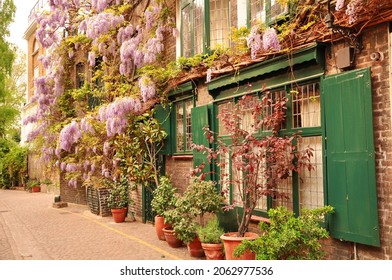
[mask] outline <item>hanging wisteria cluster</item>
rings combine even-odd
[[[259,27],[260,26],[256,25],[254,26],[253,26],[248,37],[247,38],[247,44],[251,51],[251,58],[254,59],[256,58],[258,52],[262,51],[279,51],[281,48],[277,34],[276,30],[273,28],[268,28],[262,33],[260,32]]]

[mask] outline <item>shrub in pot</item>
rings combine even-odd
[[[173,209],[175,206],[177,195],[176,194],[177,190],[172,184],[169,177],[165,176],[159,177],[159,183],[156,189],[153,190],[153,198],[151,202],[152,208],[156,214],[155,219],[155,228],[157,236],[161,240],[166,240],[163,232],[163,228],[169,226],[169,224],[165,223],[164,219],[164,214],[166,210]]]
[[[256,259],[263,260],[281,260],[285,259],[308,260],[319,260],[325,255],[319,240],[329,236],[328,231],[321,225],[324,220],[325,216],[333,212],[332,206],[325,206],[321,208],[311,209],[303,209],[300,216],[296,217],[294,213],[283,207],[268,210],[270,220],[270,224],[262,223],[260,225],[261,233],[259,237],[253,241],[245,240],[235,250],[234,255],[239,256],[246,250],[256,253]]]
[[[216,216],[215,216],[207,222],[205,226],[198,226],[196,230],[198,236],[201,242],[202,247],[205,253],[207,260],[223,260],[225,255],[224,254],[223,245],[222,241],[220,237],[224,234],[224,229],[219,226],[219,222]]]
[[[36,179],[32,179],[28,181],[26,185],[27,189],[31,192],[40,192],[40,181]]]
[[[191,181],[183,195],[179,197],[176,203],[176,208],[170,212],[172,226],[178,238],[187,244],[190,254],[195,257],[200,257],[204,255],[204,252],[201,246],[201,243],[197,235],[196,230],[197,226],[204,225],[204,217],[206,213],[216,213],[220,208],[224,198],[217,192],[215,182],[211,181],[205,181],[198,178],[191,178]]]
[[[130,190],[128,181],[126,177],[121,176],[119,181],[106,182],[107,186],[110,187],[109,194],[107,198],[107,202],[108,206],[111,210],[113,218],[116,223],[124,222],[127,215],[129,203],[130,203],[129,190]]]

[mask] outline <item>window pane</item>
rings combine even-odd
[[[224,103],[218,104],[218,115],[221,115],[224,110],[232,110],[234,105],[234,103],[232,102],[226,102]],[[218,124],[219,136],[229,135],[229,133],[228,131],[220,119],[218,117]]]
[[[263,0],[252,0],[250,1],[251,9],[251,19],[252,25],[257,21],[265,22],[266,18],[265,5],[265,1]]]
[[[293,202],[292,181],[292,177],[291,174],[288,178],[281,182],[280,183],[277,187],[278,196],[273,198],[272,201],[272,207],[275,208],[279,206],[283,206],[292,211],[293,209]]]
[[[229,0],[211,0],[210,3],[210,46],[212,50],[219,46],[228,47],[229,45],[229,4]]]
[[[256,125],[252,114],[253,112],[252,108],[254,108],[259,100],[257,96],[252,96],[246,103],[246,108],[241,113],[241,119],[240,128],[248,132],[250,132],[255,133],[256,131],[254,126]]]
[[[292,102],[293,128],[308,127],[314,127],[321,126],[320,107],[320,96],[319,83],[315,83],[311,84],[305,85],[297,87],[293,93]]]
[[[220,154],[220,160],[219,164],[220,172],[220,177],[219,182],[221,190],[224,194],[225,198],[225,202],[229,204],[230,190],[230,160],[229,153],[224,153],[226,154]]]
[[[185,151],[190,151],[191,149],[192,139],[191,120],[191,110],[193,106],[193,104],[192,100],[190,100],[185,102],[185,108],[186,116],[185,114],[186,122],[186,146]]]
[[[276,20],[280,18],[278,17],[285,15],[288,11],[288,4],[281,4],[282,1],[276,0],[271,0],[271,9],[270,11],[271,15],[271,20]]]
[[[191,7],[192,6],[188,5],[182,9],[182,17],[181,21],[182,27],[181,29],[182,33],[181,32],[182,40],[182,56],[186,57],[190,57],[192,55],[191,50],[191,24],[190,15]]]
[[[303,208],[311,209],[324,206],[323,179],[322,152],[322,136],[317,136],[315,137],[303,137],[298,146],[299,150],[303,150],[304,148],[309,147],[313,149],[313,155],[310,160],[312,165],[314,169],[310,171],[306,169],[302,171],[300,175],[299,186],[299,201],[300,209]]]
[[[265,108],[265,112],[263,113],[267,116],[270,116],[274,111],[274,105],[275,105],[277,100],[280,100],[286,96],[286,91],[284,90],[277,90],[273,91],[269,91],[265,93],[264,93],[266,98],[270,99],[270,105]],[[281,129],[285,129],[286,128],[286,124],[284,121],[281,126]],[[269,127],[263,127],[263,130],[270,130],[273,128]]]
[[[183,104],[184,103],[180,102],[176,104],[176,135],[177,143],[176,141],[177,146],[176,147],[176,151],[184,151],[184,111]]]
[[[198,54],[203,53],[203,4],[204,0],[195,0],[194,3],[194,24],[193,28],[194,34],[194,54]]]

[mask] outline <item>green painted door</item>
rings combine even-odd
[[[325,132],[326,166],[327,203],[335,208],[335,212],[330,221],[330,231],[332,236],[336,238],[376,246],[380,246],[375,170],[375,156],[374,152],[371,85],[370,69],[362,69],[335,75],[327,76],[323,79],[322,86]]]

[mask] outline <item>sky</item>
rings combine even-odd
[[[8,41],[17,45],[21,49],[26,52],[27,50],[27,41],[22,38],[28,26],[28,16],[31,10],[34,6],[37,0],[13,0],[16,7],[16,13],[14,18],[14,22],[9,26],[10,30],[10,36],[8,39]]]

